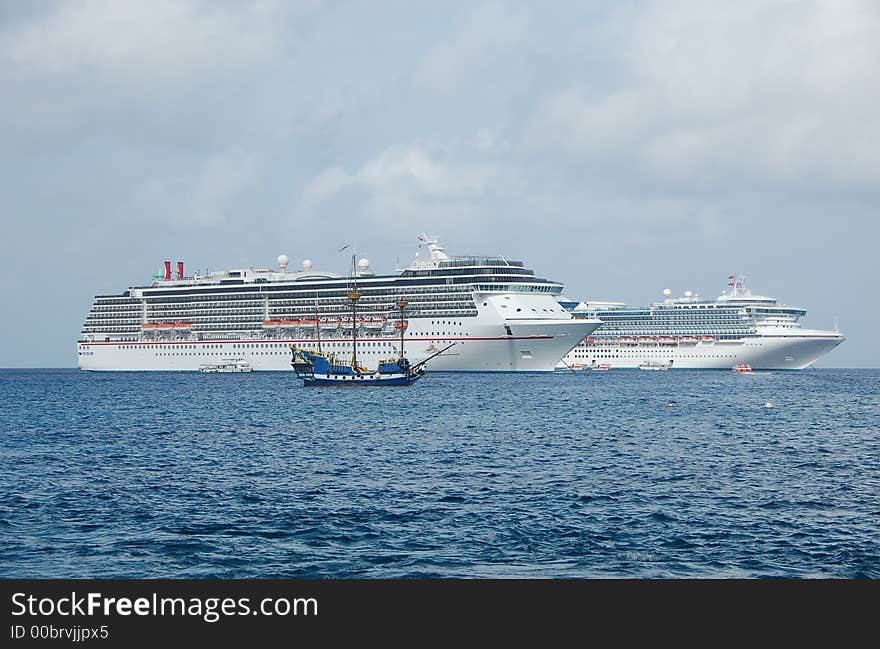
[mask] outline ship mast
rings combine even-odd
[[[406,327],[406,323],[404,319],[404,311],[408,303],[405,299],[401,298],[396,302],[396,306],[400,309],[400,318],[398,323],[398,327],[400,331],[400,360],[404,360],[404,338]]]
[[[318,310],[318,294],[316,290],[314,309],[315,317],[315,331],[318,349],[318,353],[322,353],[320,331],[320,324]]]
[[[357,288],[356,275],[356,256],[354,252],[352,254],[352,284],[347,294],[348,299],[351,301],[352,311],[352,366],[356,373],[358,368],[356,355],[357,335],[356,331],[357,325],[356,319],[357,307],[357,303],[361,296]]]

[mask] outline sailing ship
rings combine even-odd
[[[400,332],[400,347],[398,357],[380,361],[374,371],[358,364],[357,355],[357,305],[361,295],[357,287],[357,272],[354,253],[352,259],[352,278],[351,285],[346,295],[351,305],[351,317],[352,357],[349,363],[341,362],[334,353],[324,353],[321,348],[320,330],[321,326],[316,311],[315,324],[317,351],[300,348],[294,344],[290,345],[292,356],[291,364],[298,377],[302,379],[304,386],[351,386],[356,385],[379,386],[410,386],[425,375],[427,361],[443,353],[457,343],[452,343],[416,364],[411,364],[404,354],[404,339],[407,326],[405,312],[408,302],[401,298],[396,303],[400,315],[394,327]]]

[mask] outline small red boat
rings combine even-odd
[[[752,368],[748,365],[744,363],[740,363],[731,369],[735,373],[751,373],[753,372]]]

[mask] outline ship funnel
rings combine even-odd
[[[167,281],[171,280],[171,262],[169,261],[165,261],[164,263],[165,269],[165,271],[164,280]]]
[[[177,265],[177,276],[180,280],[184,279],[184,262],[180,261],[179,261]]]

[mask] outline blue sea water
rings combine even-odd
[[[612,371],[539,375],[431,374],[411,388],[303,388],[291,373],[218,374],[178,373],[85,373],[74,370],[2,370],[0,378],[0,577],[277,577],[880,578],[880,370],[809,370],[794,373],[666,372]]]

